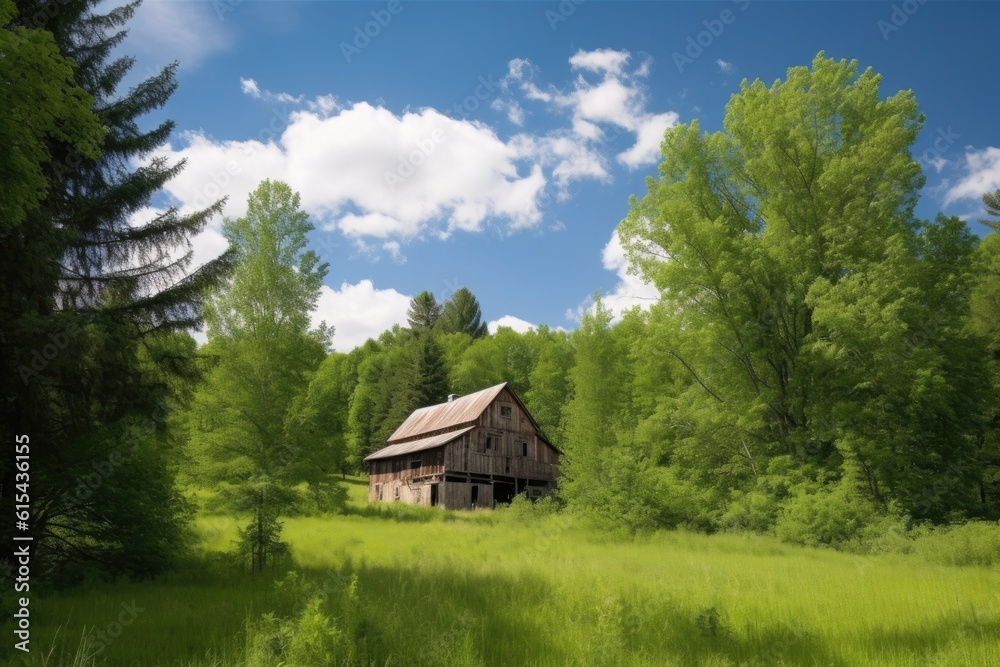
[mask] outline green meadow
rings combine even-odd
[[[347,514],[285,519],[285,537],[292,549],[290,562],[271,575],[253,578],[235,568],[225,555],[236,536],[237,519],[201,513],[195,522],[200,555],[181,572],[146,582],[86,585],[60,595],[33,599],[32,665],[414,665],[1000,665],[1000,568],[950,565],[940,549],[871,556],[789,546],[768,537],[745,534],[706,535],[674,531],[635,537],[598,530],[579,520],[535,506],[519,505],[496,512],[461,513],[397,505],[367,505],[363,480],[351,480]]]

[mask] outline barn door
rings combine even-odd
[[[430,506],[437,506],[439,501],[439,484],[430,484]]]

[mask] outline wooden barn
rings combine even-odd
[[[388,439],[387,446],[365,458],[370,466],[369,501],[399,501],[453,509],[492,508],[497,503],[508,503],[520,492],[539,499],[553,489],[557,478],[559,450],[547,440],[521,401],[507,384],[503,383],[444,403],[415,410]]]

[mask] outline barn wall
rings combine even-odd
[[[447,481],[442,484],[443,499],[442,504],[446,509],[459,510],[473,509],[471,499],[473,486],[478,487],[478,497],[475,508],[493,508],[493,490],[492,485],[485,483],[476,483]]]
[[[390,479],[380,481],[370,480],[369,489],[369,501],[373,502],[378,501],[392,502],[396,501],[430,506],[430,489],[428,484],[416,484],[410,483],[406,480],[396,479]]]
[[[483,412],[471,431],[440,447],[397,457],[394,471],[394,459],[384,459],[371,462],[369,501],[394,501],[399,488],[399,501],[430,505],[430,482],[439,482],[439,504],[449,509],[471,509],[471,488],[473,483],[479,486],[477,507],[492,507],[495,489],[487,482],[444,480],[444,474],[460,476],[476,475],[501,477],[506,483],[516,479],[518,492],[526,487],[529,480],[546,494],[554,487],[558,474],[558,452],[539,437],[534,424],[510,391],[505,388]],[[509,416],[505,416],[503,408],[510,408]],[[489,436],[491,447],[486,447]],[[416,478],[422,478],[417,486]]]

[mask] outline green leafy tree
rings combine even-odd
[[[601,480],[606,474],[616,447],[621,420],[627,396],[627,350],[620,345],[611,325],[613,315],[603,304],[598,294],[592,311],[586,312],[572,338],[576,351],[576,363],[569,376],[572,388],[572,397],[565,409],[563,432],[564,436],[560,486],[563,496],[570,502],[601,515],[606,514],[608,497],[613,494]]]
[[[533,340],[537,348],[537,358],[529,373],[528,380],[528,388],[523,395],[523,400],[542,430],[549,437],[560,443],[561,439],[559,427],[562,417],[563,408],[569,400],[570,392],[569,373],[574,364],[574,352],[565,333],[553,331],[542,325],[536,332],[529,332],[528,337]]]
[[[307,235],[313,228],[300,208],[299,197],[285,183],[265,181],[250,195],[246,216],[225,221],[223,232],[239,257],[231,278],[214,294],[206,310],[209,341],[205,351],[218,360],[196,398],[194,414],[197,428],[191,433],[207,479],[228,484],[228,504],[233,510],[250,513],[251,520],[242,534],[242,547],[254,572],[261,569],[282,553],[278,515],[295,504],[294,484],[315,480],[315,456],[323,457],[323,448],[308,446],[297,437],[293,408],[307,391],[312,375],[323,359],[329,333],[323,326],[317,331],[309,330],[309,314],[314,308],[327,268],[307,246]],[[321,461],[331,467],[332,460]]]
[[[668,129],[663,145],[664,159],[643,200],[636,199],[619,231],[633,268],[660,289],[672,330],[662,337],[664,351],[687,380],[673,404],[670,456],[688,478],[699,478],[730,497],[765,484],[770,468],[796,472],[811,480],[859,478],[872,499],[921,517],[941,519],[950,509],[964,510],[969,472],[942,472],[942,460],[969,461],[969,431],[981,393],[976,373],[961,381],[979,354],[959,332],[969,285],[969,238],[961,224],[947,218],[924,224],[913,219],[913,209],[924,178],[909,150],[924,122],[911,91],[881,99],[880,77],[870,70],[858,74],[856,62],[828,60],[820,53],[810,68],[797,67],[770,87],[759,81],[745,82],[729,103],[722,132],[702,133],[697,122]],[[954,479],[943,494],[922,494],[922,486],[949,473]],[[779,501],[784,490],[768,486],[764,492]]]
[[[979,485],[979,494],[984,513],[988,516],[994,517],[1000,514],[1000,220],[980,220],[991,231],[982,241],[977,250],[977,260],[979,264],[979,277],[972,296],[971,305],[972,314],[971,323],[972,330],[985,341],[989,354],[988,368],[991,378],[991,398],[987,404],[983,419],[983,429],[978,439],[983,471],[983,477]],[[983,201],[988,214],[1000,219],[1000,190],[984,195]]]
[[[483,322],[480,304],[472,292],[465,287],[461,287],[444,303],[441,315],[436,324],[437,329],[443,333],[466,333],[474,339],[485,337],[488,332],[487,324]]]
[[[183,506],[174,488],[167,413],[174,405],[174,375],[194,349],[176,345],[170,335],[199,324],[205,291],[219,281],[231,261],[227,255],[192,271],[190,241],[218,211],[220,203],[185,216],[170,207],[143,224],[134,217],[182,167],[148,155],[168,137],[174,125],[169,121],[142,128],[141,117],[162,107],[175,89],[175,64],[124,93],[117,90],[134,62],[129,56],[112,58],[136,3],[101,13],[93,0],[64,3],[18,0],[16,16],[3,4],[2,60],[4,157],[2,232],[0,275],[5,376],[2,425],[8,442],[16,434],[31,434],[33,530],[37,546],[33,562],[40,577],[54,572],[68,581],[93,567],[105,574],[151,575],[167,566],[183,546]],[[15,490],[12,458],[5,457],[2,499],[7,507]]]

